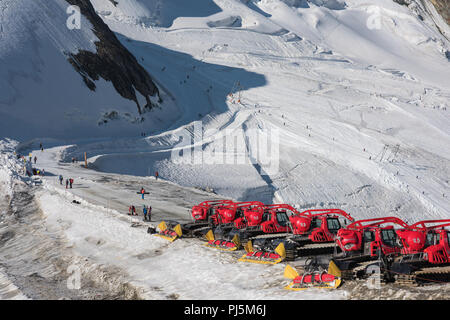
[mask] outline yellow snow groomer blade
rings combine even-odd
[[[328,273],[335,276],[336,277],[341,278],[342,274],[340,269],[338,267],[332,259],[329,264],[328,271]]]
[[[289,265],[286,265],[284,272],[284,277],[292,280],[299,276],[299,273],[293,268],[288,264]]]
[[[169,241],[172,242],[182,236],[182,231],[181,226],[180,224],[176,225],[174,229],[169,229],[164,221],[163,221],[158,225],[159,233],[153,235],[160,237]]]
[[[337,289],[342,283],[340,270],[332,260],[329,265],[328,272],[318,272],[310,273],[299,275],[297,271],[291,267],[292,266],[287,265],[284,272],[284,276],[293,280],[290,284],[285,287],[285,289],[290,290],[298,291],[305,290],[309,288],[328,289]]]
[[[275,252],[270,252],[259,250],[255,250],[252,245],[250,240],[244,247],[247,253],[242,256],[238,261],[242,262],[246,262],[264,264],[276,264],[284,260],[286,256],[285,248],[283,243],[280,243],[274,251]]]
[[[236,233],[231,241],[230,241],[218,239],[215,239],[214,235],[212,231],[213,230],[209,230],[207,234],[205,236],[208,241],[205,245],[211,248],[217,249],[225,251],[234,251],[240,248],[241,244],[239,236]]]

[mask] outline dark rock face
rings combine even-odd
[[[93,31],[99,40],[96,43],[97,53],[81,50],[76,54],[69,53],[69,61],[75,69],[82,77],[88,88],[95,91],[96,87],[94,81],[102,78],[113,83],[114,87],[119,94],[125,98],[135,101],[139,114],[154,107],[150,100],[150,96],[157,96],[161,102],[158,89],[145,69],[139,64],[134,56],[122,45],[114,34],[96,13],[95,10],[89,0],[66,0],[69,4],[79,6],[82,15],[86,17],[93,26]],[[142,109],[136,96],[136,90],[146,98],[146,104]]]
[[[395,2],[401,5],[403,5],[408,6],[410,3],[410,1],[402,0],[392,0]]]

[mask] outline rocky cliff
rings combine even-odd
[[[69,4],[78,6],[81,12],[90,22],[93,26],[93,31],[99,40],[95,44],[98,52],[94,53],[89,51],[81,50],[76,54],[69,53],[69,61],[80,74],[88,87],[94,91],[96,87],[94,81],[102,78],[113,83],[114,87],[120,95],[135,102],[139,113],[141,113],[152,108],[154,103],[149,97],[155,97],[160,101],[159,93],[158,89],[145,69],[139,64],[134,56],[122,45],[114,34],[96,13],[92,5],[89,0],[66,0]],[[136,94],[137,90],[146,100],[146,104],[141,107]]]

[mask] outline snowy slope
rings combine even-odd
[[[257,199],[289,202],[303,208],[336,206],[347,210],[359,218],[392,214],[411,220],[421,217],[445,217],[449,215],[450,137],[448,102],[450,97],[448,52],[450,43],[442,34],[435,23],[439,17],[436,12],[416,1],[408,7],[389,1],[293,1],[265,0],[255,1],[217,0],[209,12],[203,11],[205,2],[193,1],[189,9],[179,5],[176,14],[168,16],[166,10],[175,2],[121,0],[116,7],[105,1],[92,1],[95,7],[111,29],[121,35],[120,39],[158,79],[163,87],[169,88],[175,99],[183,101],[183,118],[172,126],[173,130],[138,141],[126,139],[117,146],[115,142],[104,142],[82,145],[74,153],[88,151],[92,155],[109,154],[91,159],[100,170],[149,176],[157,169],[163,177],[184,185],[211,187],[226,195],[242,200]],[[248,129],[255,129],[262,133],[278,130],[279,138],[279,170],[268,174],[253,164],[190,165],[174,163],[171,153],[179,141],[177,137],[186,133],[198,136],[192,123],[197,120],[202,121],[204,134],[197,142],[203,159],[211,159],[215,142],[224,135],[236,134],[242,146],[248,142]],[[236,80],[241,84],[241,104],[233,103],[227,95],[235,89]],[[198,15],[192,15],[192,7],[198,8]],[[148,11],[138,9],[145,4]],[[227,150],[226,154],[232,156],[235,152]]]
[[[17,1],[5,0],[0,3],[0,39],[0,136],[27,139],[38,136],[63,138],[124,135],[137,134],[144,127],[158,127],[159,120],[154,120],[149,116],[146,123],[140,124],[135,121],[139,117],[135,103],[122,97],[111,83],[100,78],[96,83],[96,92],[89,90],[82,78],[68,62],[69,54],[76,54],[82,50],[95,53],[97,49],[94,42],[98,41],[92,30],[92,24],[81,14],[80,29],[71,30],[65,25],[70,16],[67,12],[70,3],[63,0],[29,0]],[[170,97],[164,105],[165,111],[155,113],[168,120],[178,117],[177,108],[171,104]],[[121,120],[113,121],[115,125],[99,125],[105,113],[116,111]]]

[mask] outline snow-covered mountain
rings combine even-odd
[[[145,117],[150,127],[158,127],[158,120],[152,123],[152,119],[142,114],[148,110],[165,107],[163,102],[164,92],[160,93],[148,73],[120,43],[115,36],[97,15],[89,1],[83,0],[62,0],[42,1],[28,0],[18,1],[2,0],[0,4],[1,41],[0,46],[0,128],[0,135],[21,138],[27,138],[39,136],[58,137],[84,137],[118,135],[134,133],[138,130],[136,126],[146,126],[142,121]],[[70,4],[82,9],[78,27],[72,27],[71,23],[78,23]],[[107,121],[122,119],[113,126],[106,125]],[[169,102],[167,111],[172,112]]]
[[[69,138],[78,146],[66,150],[66,157],[81,156],[86,150],[94,165],[100,170],[146,176],[157,170],[163,178],[188,186],[210,187],[221,194],[235,198],[294,203],[302,207],[338,206],[362,216],[396,214],[407,218],[419,214],[425,216],[446,216],[450,207],[449,177],[450,173],[449,76],[450,56],[449,29],[442,6],[434,6],[432,1],[354,0],[164,0],[90,0],[97,14],[151,77],[161,95],[128,83],[123,86],[135,88],[143,113],[139,114],[135,101],[122,98],[121,87],[109,82],[117,73],[103,71],[103,59],[117,62],[107,48],[98,44],[99,35],[93,12],[83,10],[82,29],[74,32],[65,28],[67,4],[90,5],[87,1],[52,0],[38,5],[36,1],[2,1],[1,98],[1,135],[26,140],[36,137]],[[214,156],[219,149],[232,158],[240,151],[235,148],[222,150],[218,143],[224,135],[236,135],[237,144],[243,146],[244,158],[251,160],[241,164],[218,164]],[[195,139],[201,162],[180,164],[173,161],[174,154],[186,134]],[[269,170],[262,162],[273,159],[270,150],[260,150],[250,138],[252,131],[264,135],[276,135],[276,170]],[[150,102],[159,105],[146,112],[143,107],[150,93],[155,93]],[[95,142],[81,143],[81,138],[97,138]],[[85,68],[77,68],[77,61],[84,61]],[[95,83],[95,93],[87,87]],[[151,136],[137,137],[143,131]],[[200,129],[194,122],[201,121]]]
[[[163,220],[190,221],[189,207],[204,200],[227,197],[237,200],[260,200],[266,203],[283,202],[302,208],[341,208],[357,219],[395,215],[409,223],[432,218],[449,218],[450,206],[450,29],[448,23],[448,1],[417,0],[0,0],[0,299],[109,299],[113,298],[184,299],[448,299],[448,285],[409,289],[393,286],[370,291],[364,283],[351,283],[339,290],[317,290],[293,292],[281,289],[285,283],[282,263],[273,266],[235,263],[240,253],[224,253],[205,247],[199,239],[182,238],[171,244],[146,232]],[[153,206],[152,222],[125,215],[129,204]],[[33,157],[37,157],[36,167],[46,171],[44,176],[25,177]],[[74,188],[67,188],[57,180],[59,175],[75,179]],[[87,152],[89,169],[70,159],[82,159]],[[150,194],[143,199],[136,193],[142,185]],[[78,30],[75,6],[81,9]],[[83,286],[73,291],[77,276]],[[153,178],[157,170],[161,179]]]

